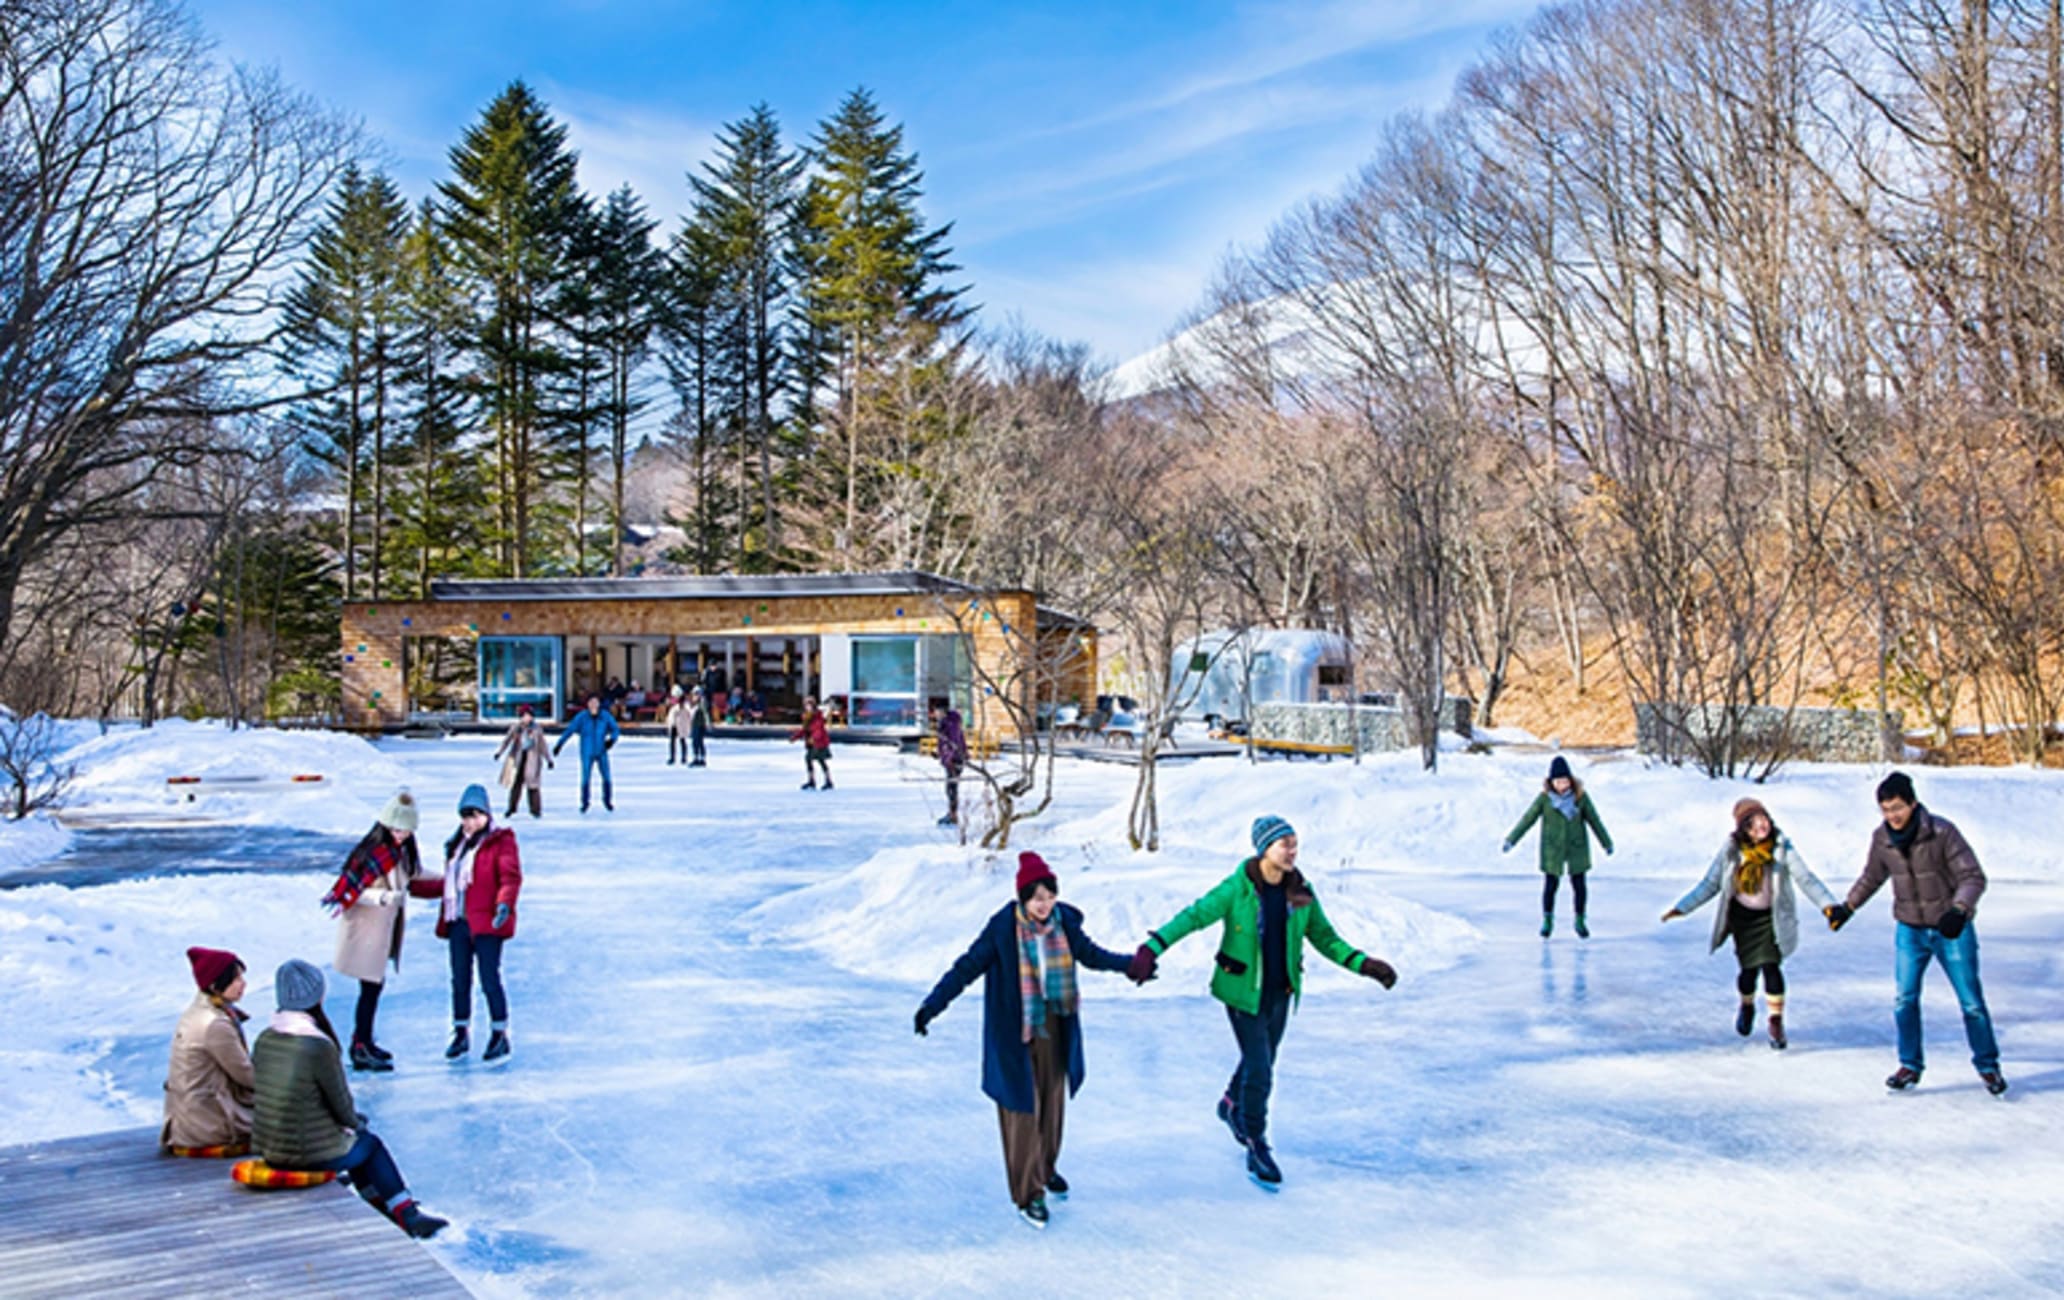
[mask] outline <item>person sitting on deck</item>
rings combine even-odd
[[[267,1164],[282,1170],[335,1170],[367,1201],[413,1237],[429,1238],[446,1226],[448,1221],[424,1212],[414,1200],[385,1146],[370,1130],[366,1118],[358,1112],[344,1072],[340,1045],[322,1007],[326,981],[321,971],[308,962],[292,958],[280,966],[274,979],[278,1010],[251,1052],[255,1081],[254,1145]]]
[[[747,693],[744,704],[745,717],[748,721],[759,723],[766,721],[766,709],[763,697],[759,691],[754,690]]]
[[[254,1075],[242,1025],[249,1017],[235,1005],[245,991],[244,965],[233,952],[191,946],[186,952],[199,992],[181,1016],[173,1038],[165,1094],[160,1147],[181,1154],[208,1148],[225,1148],[224,1155],[247,1150],[251,1138]]]

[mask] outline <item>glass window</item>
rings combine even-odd
[[[916,726],[921,711],[917,637],[855,637],[851,643],[852,675],[848,725],[856,727],[906,728]]]
[[[556,719],[560,711],[560,666],[563,654],[561,637],[481,637],[478,644],[479,717],[483,720],[514,720],[519,706],[529,704],[541,719]]]

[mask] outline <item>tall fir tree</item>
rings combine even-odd
[[[396,370],[408,362],[403,353],[406,304],[402,284],[409,209],[396,187],[383,173],[367,174],[354,165],[346,168],[310,248],[307,263],[287,299],[283,319],[290,371],[318,385],[318,395],[296,412],[306,450],[332,471],[343,492],[340,544],[346,598],[358,597],[362,533],[371,533],[363,550],[369,562],[370,597],[381,598],[391,404]]]
[[[467,382],[492,438],[494,533],[498,572],[521,577],[553,564],[544,541],[555,510],[551,489],[568,468],[565,412],[555,406],[553,386],[572,370],[565,335],[552,312],[570,273],[570,250],[582,210],[576,183],[577,156],[566,146],[566,131],[525,83],[517,80],[496,98],[450,154],[454,177],[440,186],[455,259],[476,286],[482,309],[468,337],[473,365]]]
[[[584,268],[594,308],[594,343],[599,353],[606,389],[602,403],[607,432],[610,467],[611,574],[623,576],[625,478],[630,454],[629,435],[630,424],[649,404],[638,377],[649,355],[666,270],[663,255],[654,247],[651,237],[656,225],[633,190],[626,185],[611,193],[593,227],[592,259]]]
[[[728,403],[721,416],[738,430],[740,507],[735,518],[735,567],[742,571],[782,568],[784,544],[777,494],[777,441],[792,383],[788,318],[793,300],[787,255],[804,160],[782,144],[778,120],[769,107],[760,103],[744,119],[725,125],[718,138],[718,156],[692,177],[699,219],[710,229],[720,265],[720,358],[727,380],[717,387]],[[744,503],[758,496],[757,520]]]
[[[467,405],[457,371],[470,316],[466,294],[434,202],[421,201],[403,251],[408,334],[407,363],[396,375],[404,395],[395,453],[396,495],[389,567],[408,574],[408,582],[395,584],[411,598],[424,599],[435,576],[492,572],[480,548],[485,535],[479,520],[480,485],[473,458],[461,443]]]
[[[957,267],[950,260],[950,224],[928,228],[920,210],[924,179],[915,154],[905,150],[901,125],[890,125],[870,92],[858,87],[819,128],[806,154],[812,169],[797,225],[795,261],[804,277],[802,333],[809,346],[799,366],[805,380],[804,418],[833,427],[834,470],[835,550],[848,568],[858,555],[860,517],[868,502],[869,442],[869,384],[932,362],[929,352],[969,315],[964,288],[945,284]],[[896,356],[914,345],[926,350],[919,356]]]
[[[660,357],[678,405],[665,430],[666,439],[682,452],[689,471],[691,499],[685,512],[675,517],[687,541],[669,558],[699,573],[713,573],[723,568],[730,510],[736,508],[723,479],[721,372],[723,267],[718,238],[698,210],[672,239],[667,255],[660,316]]]

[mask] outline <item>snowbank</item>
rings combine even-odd
[[[38,813],[20,821],[0,821],[0,865],[8,868],[23,867],[59,856],[70,845],[72,836],[47,814]]]

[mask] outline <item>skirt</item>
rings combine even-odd
[[[1729,901],[1728,927],[1740,968],[1745,971],[1762,966],[1782,963],[1782,955],[1776,937],[1772,910],[1747,908],[1737,898]]]

